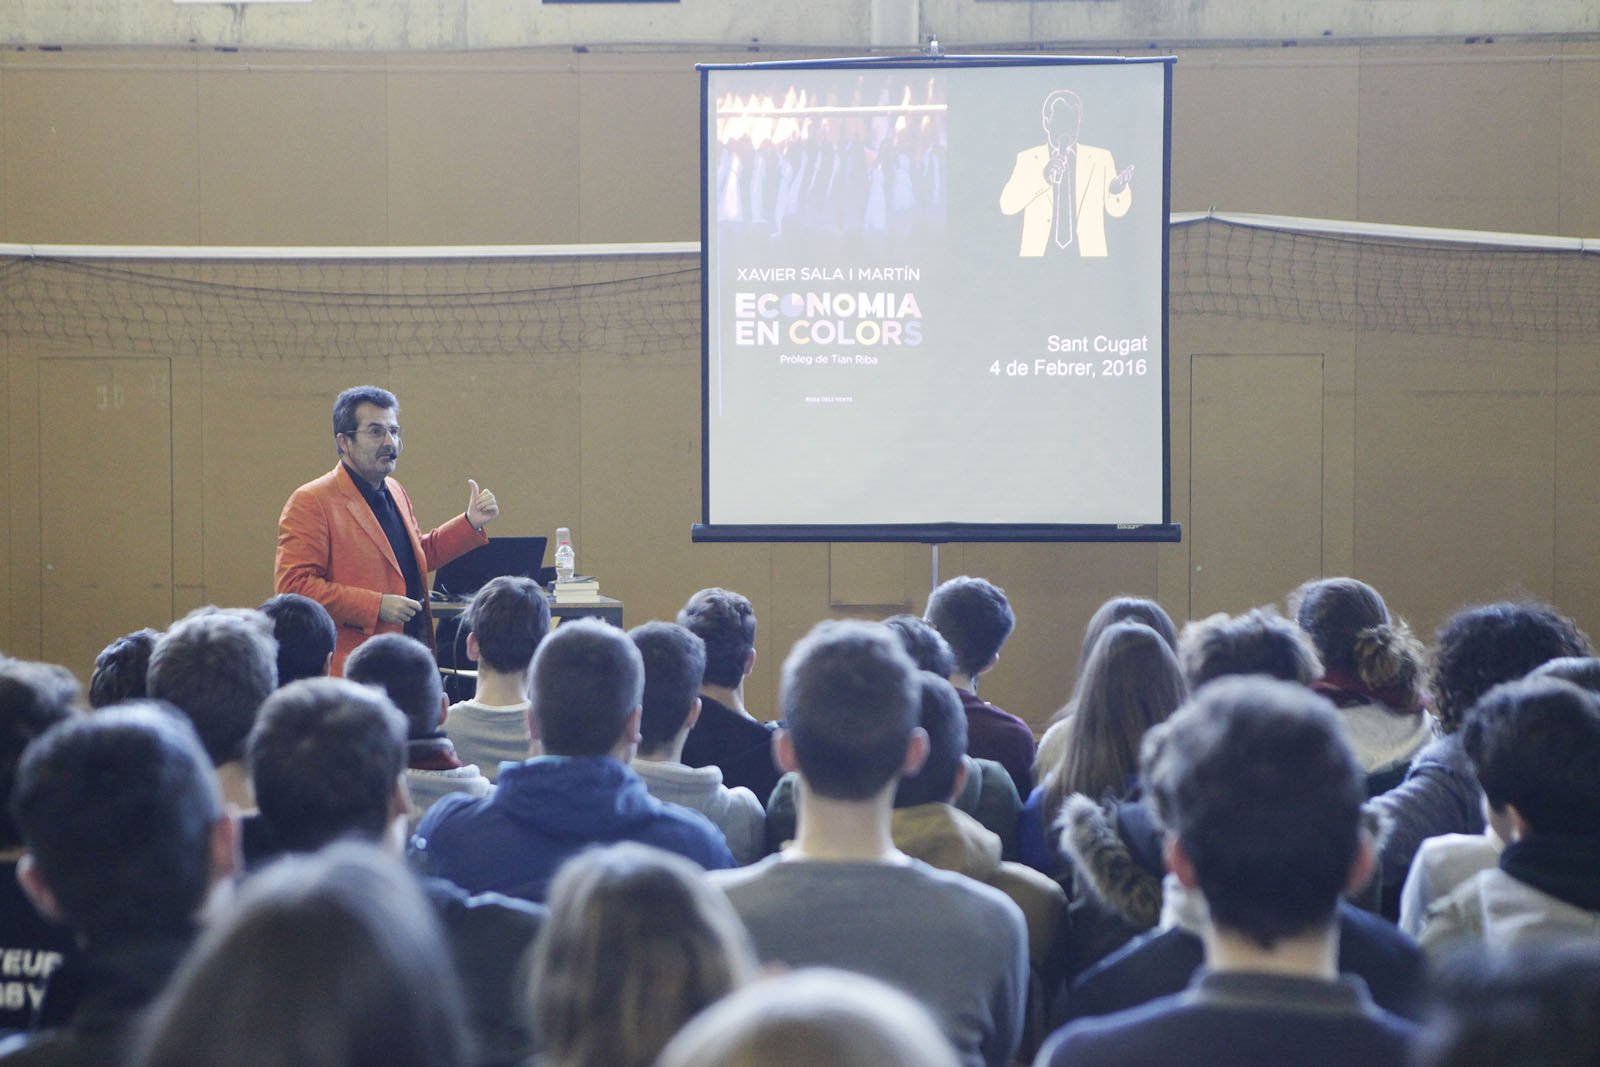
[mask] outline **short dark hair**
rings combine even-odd
[[[780,700],[801,777],[818,796],[850,800],[866,799],[880,791],[900,773],[920,709],[916,668],[896,638],[882,624],[829,620],[819,623],[793,647],[782,668]]]
[[[912,614],[898,614],[884,620],[884,624],[890,628],[920,670],[929,671],[947,680],[955,668],[955,658],[949,644],[939,632],[925,620]]]
[[[631,710],[641,704],[644,684],[644,669],[640,653],[624,632],[597,619],[581,618],[564,623],[541,644],[533,662],[531,708],[545,752],[552,755],[595,756],[607,754],[618,741]]]
[[[1455,614],[1437,633],[1434,644],[1430,685],[1435,696],[1435,714],[1446,733],[1457,731],[1467,711],[1490,689],[1500,683],[1519,679],[1545,662],[1559,657],[1591,655],[1590,641],[1572,621],[1546,605],[1528,602],[1503,602],[1469,608]]]
[[[279,687],[301,679],[324,676],[338,638],[334,621],[324,606],[311,598],[296,593],[281,593],[267,600],[259,608],[273,623],[274,636],[278,643],[277,661]]]
[[[10,795],[22,755],[28,745],[57,723],[73,717],[81,695],[76,678],[62,666],[0,658],[0,801]],[[15,849],[22,844],[21,834],[8,808],[0,807],[0,849]]]
[[[1003,590],[983,578],[960,576],[941,583],[930,596],[924,617],[948,642],[960,672],[970,677],[985,669],[997,654],[1015,627],[1015,615]]]
[[[1229,675],[1263,675],[1280,680],[1308,685],[1322,675],[1322,666],[1309,636],[1296,624],[1268,608],[1257,608],[1233,617],[1220,613],[1186,624],[1179,638],[1179,657],[1190,687],[1195,689],[1212,680]]]
[[[705,644],[699,637],[680,624],[652,621],[630,630],[628,635],[640,652],[643,661],[644,683],[639,750],[645,753],[654,753],[668,744],[682,727],[699,692],[705,667]]]
[[[190,724],[165,705],[134,701],[63,721],[46,732],[24,752],[11,798],[11,811],[42,876],[71,927],[93,941],[140,931],[184,931],[205,898],[212,880],[211,832],[224,810],[215,774]]]
[[[171,703],[189,717],[208,755],[217,766],[239,759],[259,706],[276,689],[276,643],[271,634],[271,622],[257,610],[207,607],[195,610],[173,625],[156,643],[148,668],[147,687],[149,697]]]
[[[89,686],[89,703],[92,708],[100,708],[126,700],[145,698],[149,658],[161,633],[151,628],[144,628],[114,639],[96,658]]]
[[[1534,832],[1600,835],[1600,704],[1593,695],[1571,683],[1555,678],[1528,678],[1495,686],[1467,714],[1461,738],[1489,804],[1498,811],[1513,805]]]
[[[438,729],[443,701],[443,689],[438,667],[431,650],[419,641],[400,632],[374,635],[355,648],[345,662],[342,675],[351,681],[381,688],[406,719],[408,737],[414,739],[428,737]]]
[[[147,1067],[298,1067],[305,1064],[384,1064],[388,1067],[464,1067],[468,1062],[469,1025],[458,978],[434,909],[401,863],[368,844],[346,842],[309,856],[288,856],[247,880],[230,911],[206,930],[148,1014],[133,1061]]]
[[[1546,662],[1537,667],[1526,676],[1530,678],[1537,677],[1559,678],[1570,682],[1592,693],[1600,693],[1600,657],[1588,656],[1563,656]]]
[[[332,426],[334,435],[355,433],[359,428],[356,411],[361,404],[371,404],[386,410],[398,411],[398,401],[393,393],[379,387],[367,385],[349,388],[341,392],[335,399],[332,411]]]
[[[1448,955],[1433,970],[1429,1020],[1416,1046],[1417,1067],[1593,1067],[1596,1049],[1600,1047],[1600,947],[1591,940],[1564,939],[1529,947],[1498,951],[1480,946]]]
[[[737,592],[717,587],[701,589],[692,595],[677,616],[676,621],[701,638],[706,648],[704,683],[732,688],[740,685],[750,653],[754,650],[757,625],[755,613],[749,599]]]
[[[279,690],[265,703],[248,743],[248,760],[260,814],[286,849],[309,852],[346,835],[379,839],[390,821],[392,797],[406,763],[404,721],[390,701],[374,688],[343,679],[306,679]]]
[[[1150,730],[1144,742],[1142,773],[1161,820],[1192,863],[1214,922],[1269,949],[1280,940],[1330,923],[1359,848],[1365,777],[1341,730],[1332,704],[1304,687],[1260,677],[1230,677],[1208,684],[1168,721]]]
[[[894,802],[895,808],[950,801],[958,771],[962,765],[968,742],[967,718],[958,694],[946,677],[929,670],[920,670],[918,674],[919,702],[919,724],[928,736],[928,755],[917,775],[902,778],[897,787]]]
[[[480,662],[503,674],[518,674],[528,669],[538,647],[550,631],[550,609],[542,589],[531,579],[519,576],[498,576],[485,583],[474,596],[462,617],[462,626],[476,637]]]

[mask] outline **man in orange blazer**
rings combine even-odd
[[[433,647],[433,626],[428,604],[428,574],[487,541],[483,529],[500,511],[493,494],[469,479],[469,501],[465,512],[426,534],[420,532],[408,495],[391,475],[402,448],[397,401],[392,393],[373,386],[346,389],[335,401],[333,413],[334,440],[341,461],[331,472],[294,490],[280,516],[275,565],[275,591],[300,593],[324,605],[339,628],[331,673],[341,676],[344,660],[357,645],[375,633],[402,631]]]

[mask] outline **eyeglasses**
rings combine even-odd
[[[398,426],[392,427],[385,427],[375,424],[362,429],[342,432],[344,436],[354,437],[363,436],[373,442],[379,442],[391,436],[398,441],[401,437],[401,430]]]

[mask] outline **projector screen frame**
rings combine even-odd
[[[1119,56],[918,55],[903,56],[828,58],[747,63],[712,63],[695,65],[701,79],[700,112],[702,332],[701,359],[701,520],[690,527],[694,543],[888,542],[933,544],[971,542],[1175,543],[1182,540],[1181,525],[1172,521],[1171,400],[1169,331],[1172,99],[1174,56],[1125,57]],[[728,70],[843,69],[945,69],[963,67],[1103,66],[1160,64],[1163,69],[1160,284],[1161,509],[1161,523],[1069,524],[1012,523],[744,524],[711,522],[711,305],[713,286],[709,283],[713,212],[709,167],[712,130],[710,91],[711,72]]]

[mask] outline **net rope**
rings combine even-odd
[[[212,355],[265,360],[335,360],[375,357],[556,358],[583,353],[627,360],[699,347],[701,324],[700,263],[694,245],[542,249],[131,249],[6,246],[0,249],[0,336],[10,342],[41,342],[132,354]],[[1239,223],[1211,215],[1178,219],[1170,230],[1169,307],[1172,316],[1205,315],[1359,330],[1567,344],[1600,344],[1600,257],[1589,243],[1545,238],[1471,240],[1454,231],[1375,232],[1375,227],[1297,226],[1294,221]]]

